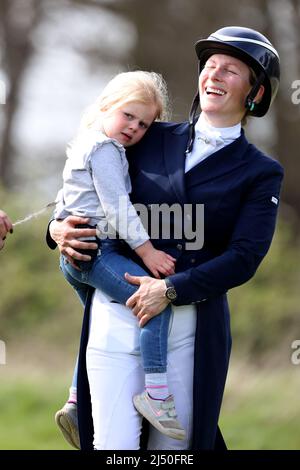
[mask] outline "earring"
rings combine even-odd
[[[250,108],[249,109],[251,113],[255,108],[256,105],[254,101],[252,101],[250,105]]]

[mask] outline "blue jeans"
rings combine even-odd
[[[130,259],[124,256],[118,251],[119,245],[116,240],[104,239],[106,240],[99,240],[100,254],[91,262],[78,262],[82,271],[75,270],[62,255],[60,266],[65,277],[77,292],[84,304],[89,286],[99,289],[120,303],[125,304],[129,297],[137,291],[138,287],[128,283],[124,277],[125,272],[138,276],[149,276],[149,274],[137,264]],[[159,373],[166,372],[167,368],[167,345],[168,331],[171,312],[171,308],[169,305],[165,310],[158,315],[154,317],[141,329],[140,342],[140,347],[144,370],[147,373]]]

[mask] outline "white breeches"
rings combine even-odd
[[[87,352],[87,369],[91,395],[94,430],[94,448],[98,450],[138,450],[141,430],[142,418],[133,406],[132,397],[144,390],[144,375],[139,350],[139,335],[140,331],[136,318],[128,308],[122,305],[110,302],[109,298],[97,290],[94,296],[91,309],[90,330]],[[194,306],[174,307],[170,323],[168,343],[168,363],[167,370],[169,390],[174,394],[176,408],[179,420],[187,432],[187,439],[183,441],[175,440],[163,435],[150,425],[150,434],[148,444],[148,449],[155,450],[187,450],[191,445],[192,423],[194,342],[196,322],[196,310]]]

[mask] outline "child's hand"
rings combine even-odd
[[[151,252],[142,257],[143,262],[147,267],[151,271],[155,278],[160,278],[160,274],[163,274],[165,276],[175,274],[175,265],[176,259],[162,251],[153,248]]]
[[[171,275],[175,273],[174,271],[176,259],[170,255],[160,250],[155,249],[149,240],[142,245],[135,249],[135,251],[142,260],[147,267],[156,278],[160,278],[160,274],[163,274],[165,276]]]

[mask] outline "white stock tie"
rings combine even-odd
[[[224,144],[224,140],[221,136],[221,133],[215,130],[204,128],[206,129],[202,129],[196,130],[196,133],[195,138],[200,140],[206,144],[211,146],[216,147],[220,144]]]

